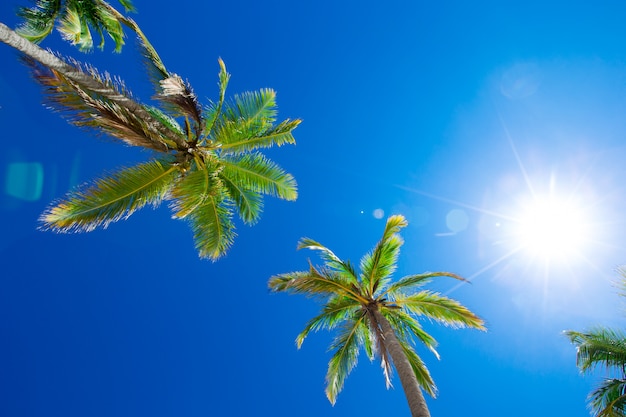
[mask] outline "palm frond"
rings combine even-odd
[[[262,89],[256,92],[247,92],[235,95],[232,99],[226,102],[222,112],[224,120],[236,123],[240,130],[247,132],[257,132],[262,131],[270,127],[276,119],[277,110],[276,107],[276,94],[274,90],[270,89]]]
[[[381,293],[381,297],[387,295],[394,295],[400,292],[407,292],[411,290],[414,290],[432,281],[432,278],[443,276],[449,277],[463,281],[467,281],[459,275],[452,273],[439,271],[441,272],[429,272],[406,276],[391,284]]]
[[[331,330],[340,325],[349,318],[354,318],[354,316],[362,307],[352,299],[344,297],[333,297],[324,307],[321,314],[315,317],[308,322],[302,332],[296,337],[296,344],[299,349],[307,336],[312,331],[327,330]]]
[[[588,398],[590,407],[593,415],[599,417],[626,417],[626,380],[622,379],[606,379],[590,393]]]
[[[191,214],[195,210],[206,202],[211,196],[219,193],[218,186],[219,188],[217,177],[208,169],[195,169],[187,173],[178,180],[172,189],[171,194],[172,202],[170,205],[173,211],[173,218],[184,218]]]
[[[17,14],[25,20],[16,30],[18,34],[34,43],[39,43],[52,32],[56,19],[60,12],[60,4],[59,0],[38,0],[35,6],[30,8],[23,7],[19,8]]]
[[[377,291],[385,288],[391,276],[397,267],[397,260],[403,241],[401,237],[397,235],[393,235],[384,240],[380,240],[372,251],[363,256],[360,262],[361,276],[361,280],[363,284],[368,290],[371,295],[374,295]]]
[[[329,362],[326,378],[327,385],[326,390],[327,397],[332,404],[335,404],[337,396],[342,389],[346,378],[357,363],[358,359],[359,347],[358,343],[359,339],[359,329],[364,316],[362,315],[357,319],[352,321],[346,322],[342,330],[337,336],[331,345],[330,348],[334,353]]]
[[[385,241],[389,239],[393,236],[399,233],[402,228],[403,228],[409,225],[405,218],[401,215],[392,215],[387,219],[386,224],[381,241]]]
[[[481,319],[457,301],[430,291],[421,291],[412,295],[396,297],[394,301],[396,305],[405,309],[411,313],[420,316],[425,316],[447,326],[458,328],[468,327],[485,330],[483,319]]]
[[[182,128],[175,118],[172,117],[155,107],[150,106],[146,106],[145,110],[152,115],[152,117],[156,120],[162,125],[166,127],[171,131],[180,136],[184,136],[184,132]]]
[[[360,263],[361,273],[361,281],[368,290],[371,296],[380,289],[384,288],[389,280],[390,275],[395,271],[400,248],[403,244],[403,240],[398,234],[400,230],[408,224],[405,218],[399,214],[388,217],[383,234],[372,251],[363,256]]]
[[[339,273],[341,277],[345,277],[346,284],[352,284],[359,287],[359,285],[357,274],[352,264],[348,261],[344,261],[335,255],[331,250],[319,243],[309,238],[302,238],[298,243],[297,249],[307,249],[319,251],[321,257],[325,264],[325,266]]]
[[[202,112],[198,100],[189,83],[185,81],[178,75],[173,74],[168,77],[160,81],[161,91],[156,97],[163,103],[176,115],[181,115],[189,118],[194,121],[196,128],[193,136],[197,137],[201,134],[202,116]],[[187,136],[192,136],[190,131]]]
[[[285,200],[294,201],[297,197],[297,186],[295,180],[291,174],[287,173],[276,164],[259,153],[249,153],[251,154],[225,156],[220,159],[224,169],[220,172],[220,177],[224,178],[228,178],[231,182],[236,183],[242,188],[258,192],[262,194],[274,196]]]
[[[49,35],[58,19],[59,23],[58,29],[64,38],[84,51],[90,51],[93,47],[93,40],[90,28],[94,28],[101,38],[99,47],[103,49],[104,43],[103,31],[107,33],[115,42],[115,51],[119,52],[124,44],[124,34],[119,18],[110,12],[111,6],[103,0],[38,0],[35,6],[30,8],[21,8],[17,14],[24,19],[24,23],[18,28],[18,33],[32,42],[38,43]],[[133,9],[131,1],[123,0],[122,4],[128,12]]]
[[[185,218],[189,222],[193,232],[195,244],[201,258],[207,258],[215,261],[224,255],[232,245],[236,236],[234,224],[232,220],[232,201],[222,192],[217,192],[208,194],[201,204],[188,213]],[[220,187],[216,187],[217,191],[221,191]]]
[[[257,223],[261,215],[263,207],[263,196],[258,192],[245,187],[238,181],[234,181],[226,175],[222,175],[220,179],[224,187],[236,205],[239,216],[246,224],[251,225]]]
[[[285,291],[295,294],[301,294],[312,297],[319,296],[327,297],[332,296],[341,296],[349,298],[361,304],[368,303],[366,299],[350,285],[345,283],[344,279],[331,271],[318,270],[311,265],[309,271],[301,271],[279,274],[271,277],[268,284],[271,290],[277,292]]]
[[[158,151],[165,152],[177,145],[166,135],[161,132],[172,127],[161,123],[153,117],[146,118],[134,107],[126,107],[111,99],[106,95],[99,94],[69,79],[59,72],[47,68],[32,61],[28,61],[33,73],[34,78],[44,87],[48,102],[56,109],[65,113],[72,124],[83,127],[95,128],[118,139],[131,146],[139,146]],[[118,97],[127,97],[132,101],[132,95],[120,81],[112,79],[108,74],[100,74],[94,69],[90,67],[83,68],[76,62],[74,67],[77,72],[89,77],[108,91]],[[154,114],[153,110],[141,109],[150,115]],[[170,130],[172,137],[179,134],[174,130]]]
[[[566,331],[565,334],[569,337],[570,341],[577,346],[577,365],[583,372],[598,365],[609,367],[616,367],[620,369],[626,362],[626,334],[621,331],[602,327],[598,327],[587,332]]]
[[[89,26],[85,20],[85,14],[81,16],[75,8],[68,4],[58,29],[64,39],[79,47],[80,50],[85,51],[90,51],[93,47],[93,40]]]
[[[258,92],[248,92],[235,96],[233,100],[224,102],[220,115],[215,121],[215,125],[212,131],[214,139],[220,143],[225,152],[234,153],[249,151],[261,147],[267,147],[295,142],[290,133],[300,122],[299,120],[292,121],[287,120],[273,128],[276,117],[275,91],[269,89],[265,89]]]
[[[411,345],[401,339],[400,344],[406,357],[407,358],[416,377],[418,383],[427,393],[433,397],[435,397],[437,393],[436,386],[425,364],[417,354]]]
[[[179,174],[178,168],[170,163],[163,161],[154,160],[143,164],[121,170],[107,177],[97,180],[94,184],[72,191],[62,200],[46,210],[39,219],[43,222],[42,228],[63,232],[84,231],[90,231],[98,227],[107,227],[110,223],[127,218],[137,210],[148,204],[158,206],[167,195],[171,184]]]
[[[438,343],[430,334],[425,331],[416,319],[400,309],[381,308],[381,314],[390,322],[396,333],[397,338],[402,341],[409,343],[415,338],[431,351],[438,360],[440,357],[436,349]]]
[[[231,124],[227,126],[236,132],[236,135],[229,131],[227,140],[225,141],[223,136],[219,135],[225,132],[223,129],[218,132],[217,140],[222,144],[221,148],[223,152],[232,153],[238,153],[249,152],[261,148],[268,148],[274,146],[281,146],[285,144],[296,144],[292,132],[301,122],[301,120],[290,120],[288,119],[273,127],[258,133],[253,136],[248,136],[240,135],[236,124]],[[240,140],[235,140],[234,136],[238,136]]]
[[[218,88],[219,86],[219,98],[217,103],[213,103],[204,111],[204,119],[205,121],[203,134],[203,141],[210,136],[217,121],[221,113],[223,107],[225,96],[225,92],[230,78],[230,74],[226,70],[225,64],[221,58],[218,61],[220,67]]]

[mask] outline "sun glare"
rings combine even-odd
[[[582,252],[584,242],[589,239],[586,219],[580,206],[574,202],[550,196],[545,198],[535,197],[531,203],[525,206],[520,216],[516,235],[522,249],[535,256],[551,260],[569,260]]]

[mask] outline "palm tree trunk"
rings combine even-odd
[[[407,358],[388,320],[382,315],[378,309],[373,309],[374,316],[383,333],[385,346],[387,348],[399,377],[406,397],[408,402],[412,417],[431,417],[425,401],[423,394],[410,363]]]
[[[85,89],[98,94],[127,109],[148,123],[153,129],[169,139],[177,145],[180,151],[189,148],[189,144],[181,137],[163,125],[144,109],[142,105],[97,80],[86,73],[79,70],[47,50],[43,49],[22,37],[5,25],[0,22],[0,41],[18,50],[49,69],[60,73],[64,77]],[[170,149],[163,143],[155,143],[157,149],[165,153]]]

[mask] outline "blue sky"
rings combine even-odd
[[[398,275],[431,270],[448,270],[470,278],[472,286],[441,280],[433,288],[461,301],[486,320],[488,331],[452,330],[429,322],[424,325],[438,339],[441,361],[419,349],[440,390],[437,399],[426,398],[433,416],[465,414],[485,416],[588,416],[584,398],[601,374],[582,377],[575,366],[575,350],[561,334],[564,329],[583,329],[598,324],[623,326],[623,305],[615,294],[616,267],[626,262],[624,231],[626,167],[626,8],[619,2],[420,2],[209,2],[136,0],[137,20],[171,70],[190,80],[200,98],[216,98],[219,56],[232,74],[229,94],[269,87],[278,91],[279,117],[304,119],[296,131],[297,146],[271,150],[270,156],[298,179],[300,196],[296,203],[267,199],[261,223],[251,228],[238,224],[238,237],[228,256],[216,263],[198,260],[187,224],[171,219],[167,207],[141,210],[128,220],[88,234],[60,235],[36,231],[38,214],[69,188],[115,168],[146,159],[147,155],[77,129],[41,105],[42,94],[10,48],[0,44],[0,121],[4,146],[0,156],[0,271],[0,416],[204,416],[209,415],[342,416],[381,412],[387,415],[409,415],[399,382],[387,392],[379,365],[362,357],[333,408],[323,396],[330,333],[312,334],[298,351],[294,338],[319,307],[311,299],[269,294],[265,283],[272,274],[303,269],[314,254],[295,251],[297,240],[305,235],[324,243],[342,257],[357,261],[380,237],[386,216],[399,212],[409,219]],[[551,256],[524,250],[519,226],[530,203],[546,196],[571,203],[557,214],[569,223],[561,235],[585,226],[578,246],[566,251],[564,241]],[[152,94],[132,41],[119,56],[111,53],[112,45],[88,55],[80,54],[53,34],[43,44],[121,76],[136,95],[147,101]],[[24,0],[4,0],[0,5],[0,22],[16,27],[15,10]]]

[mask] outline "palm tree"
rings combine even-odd
[[[484,321],[455,300],[427,290],[415,291],[435,277],[445,276],[463,280],[460,276],[447,272],[431,272],[406,276],[393,283],[392,275],[396,268],[400,247],[404,243],[398,232],[408,224],[402,215],[394,215],[388,219],[382,237],[372,250],[361,258],[359,274],[350,262],[341,260],[331,250],[308,238],[301,239],[297,249],[306,248],[318,251],[324,262],[323,267],[316,267],[311,264],[309,270],[286,273],[270,277],[269,288],[277,292],[286,292],[318,297],[325,301],[320,314],[309,321],[295,340],[299,349],[310,331],[339,329],[339,333],[329,348],[335,352],[330,360],[326,377],[326,394],[330,402],[334,404],[347,376],[356,364],[360,348],[364,349],[371,361],[376,354],[380,357],[387,386],[390,386],[391,364],[396,368],[413,417],[425,417],[430,415],[420,388],[435,396],[435,385],[426,366],[414,349],[414,338],[423,343],[438,357],[435,350],[436,340],[424,331],[416,317],[423,316],[453,327],[470,327],[484,330]]]
[[[225,92],[229,78],[224,63],[219,59],[219,100],[202,107],[190,85],[178,75],[168,72],[153,48],[140,37],[141,45],[157,91],[156,96],[160,108],[137,102],[123,83],[75,61],[66,60],[40,48],[0,23],[0,40],[24,53],[37,81],[42,85],[52,106],[67,113],[72,124],[103,132],[131,146],[139,146],[157,153],[158,157],[137,166],[122,169],[71,192],[42,215],[43,228],[61,232],[90,231],[127,217],[146,205],[158,206],[164,201],[170,201],[174,217],[190,221],[199,255],[214,260],[223,255],[232,244],[235,236],[233,217],[235,210],[246,225],[257,223],[262,209],[262,195],[270,195],[289,200],[296,200],[297,192],[294,178],[264,156],[258,149],[296,143],[291,132],[299,124],[300,120],[286,120],[276,124],[275,91],[268,89],[236,95],[232,100],[225,100]]]
[[[23,7],[19,9],[18,14],[25,22],[16,30],[20,35],[32,42],[39,43],[51,33],[56,23],[58,23],[58,29],[63,37],[84,51],[90,51],[93,47],[93,38],[90,30],[95,29],[101,39],[99,48],[103,48],[105,41],[103,34],[105,32],[112,38],[116,46],[115,50],[119,52],[124,44],[124,35],[122,23],[137,31],[133,21],[123,16],[108,3],[102,0],[37,0],[35,5],[29,8]],[[119,0],[127,12],[136,11],[130,0]]]
[[[581,332],[569,330],[564,333],[577,348],[577,354],[576,359],[577,365],[582,372],[588,372],[599,366],[604,367],[610,371],[611,377],[605,378],[588,396],[589,405],[594,416],[601,417],[626,417],[626,335],[623,331],[599,326],[588,331]],[[622,290],[626,289],[626,270],[622,269],[618,272],[622,275]],[[620,295],[625,296],[626,292],[622,291]]]

